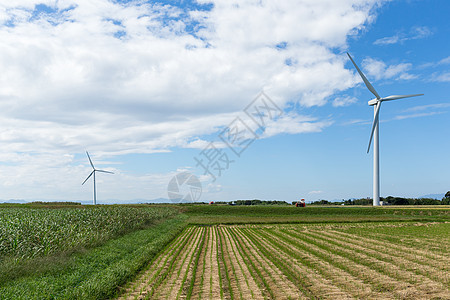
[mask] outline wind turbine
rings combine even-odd
[[[411,97],[420,96],[424,94],[398,95],[393,95],[385,97],[380,97],[374,88],[356,64],[348,52],[347,54],[348,56],[360,75],[366,86],[372,94],[374,94],[376,98],[368,101],[368,106],[374,106],[374,117],[367,153],[369,152],[372,140],[373,138],[373,206],[380,206],[380,191],[379,168],[379,113],[382,101],[388,101]]]
[[[96,185],[95,176],[95,172],[100,172],[114,174],[113,172],[97,169],[95,168],[93,163],[89,155],[88,151],[86,151],[87,156],[91,165],[93,169],[93,170],[89,175],[83,182],[82,185],[93,175],[94,191],[93,205],[96,205]]]

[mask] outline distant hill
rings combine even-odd
[[[445,193],[440,193],[442,194],[430,194],[418,197],[419,198],[430,198],[435,199],[442,200],[442,199],[445,195]]]
[[[20,204],[27,203],[29,202],[22,199],[10,199],[5,201],[4,199],[3,203],[15,203]]]

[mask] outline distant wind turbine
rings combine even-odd
[[[89,175],[83,182],[82,185],[93,175],[94,192],[93,191],[94,196],[93,201],[93,205],[96,205],[96,181],[95,172],[100,172],[114,174],[113,172],[97,169],[95,168],[93,163],[90,157],[88,152],[86,151],[87,156],[91,165],[93,169],[93,170]]]
[[[366,86],[372,94],[374,94],[376,98],[368,101],[369,106],[374,106],[374,117],[367,153],[369,152],[372,140],[373,138],[373,206],[380,206],[380,191],[379,168],[379,113],[382,101],[388,101],[411,97],[420,96],[424,94],[398,95],[393,95],[381,98],[374,88],[356,64],[348,52],[347,54],[348,56],[358,72],[364,82]]]

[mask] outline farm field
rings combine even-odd
[[[323,207],[263,206],[241,207],[222,205],[111,205],[99,206],[26,204],[22,205],[0,205],[0,299],[142,299],[185,299],[312,299],[316,298],[331,299],[355,298],[364,299],[450,299],[449,284],[450,206],[420,207]]]
[[[391,222],[386,223],[286,224],[270,224],[189,226],[158,255],[139,275],[137,279],[125,286],[119,299],[312,299],[450,299],[450,258],[449,254],[450,238],[450,222]]]

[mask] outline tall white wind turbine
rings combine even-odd
[[[93,175],[94,192],[93,193],[93,205],[96,205],[96,181],[95,172],[100,172],[114,174],[113,172],[97,169],[95,168],[93,163],[90,157],[88,152],[86,151],[87,156],[91,165],[93,169],[93,170],[89,175],[83,182],[82,185]]]
[[[372,94],[374,94],[376,98],[368,101],[369,106],[374,106],[374,117],[367,153],[369,152],[372,140],[373,138],[373,206],[380,206],[380,198],[379,161],[379,113],[382,101],[387,101],[418,96],[424,95],[422,94],[400,95],[393,95],[381,98],[374,88],[356,64],[348,52],[347,54],[348,56],[358,72],[364,82],[366,86]]]

